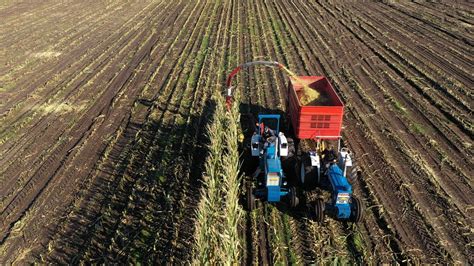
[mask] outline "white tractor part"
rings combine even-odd
[[[320,158],[317,152],[313,151],[310,151],[309,153],[311,160],[311,165],[314,166],[318,167],[319,170],[320,166]]]
[[[341,169],[343,169],[343,174],[347,179],[347,171],[348,167],[352,167],[353,165],[352,161],[351,154],[348,148],[342,148],[339,153],[338,164]]]
[[[288,144],[286,136],[285,137],[284,133],[280,132],[279,135],[279,148],[280,156],[284,157],[288,156]]]

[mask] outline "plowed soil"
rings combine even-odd
[[[431,263],[474,264],[473,133],[473,3],[351,3],[344,1],[317,3],[306,1],[147,1],[4,1],[0,7],[0,263],[116,263],[121,262],[186,263],[192,259],[194,219],[208,140],[205,131],[213,112],[213,90],[224,91],[226,74],[234,67],[247,61],[268,59],[280,62],[299,75],[325,75],[330,80],[345,104],[343,139],[354,153],[362,174],[354,185],[356,194],[366,205],[365,220],[357,225],[327,218],[323,224],[315,223],[305,206],[291,211],[284,205],[257,204],[257,209],[246,217],[244,262],[257,264],[353,262],[362,263]],[[252,68],[236,77],[235,84],[243,93],[242,112],[268,112],[285,113],[288,78],[279,70]],[[320,192],[307,192],[309,200]]]

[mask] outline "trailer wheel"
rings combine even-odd
[[[289,196],[290,207],[293,208],[297,207],[299,203],[299,200],[297,196],[297,192],[295,187],[291,187],[288,194]]]
[[[354,196],[352,197],[351,220],[352,222],[357,223],[361,222],[363,218],[363,207],[362,203],[359,199]]]
[[[311,160],[310,155],[307,154],[303,155],[300,163],[299,172],[300,182],[304,189],[311,189],[320,184],[320,176],[318,175],[318,171],[319,171],[318,167],[314,166],[311,165]]]
[[[322,223],[324,220],[324,201],[321,199],[317,199],[314,206],[315,214],[315,221],[319,223]]]
[[[248,185],[247,188],[246,198],[247,202],[247,210],[250,211],[254,210],[255,208],[255,195],[253,193],[253,187],[250,185]]]

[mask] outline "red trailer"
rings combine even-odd
[[[335,140],[340,139],[343,116],[344,105],[326,77],[322,76],[299,76],[296,79],[291,77],[288,86],[288,103],[287,110],[289,113],[291,123],[296,137],[300,139]],[[302,106],[300,100],[304,84],[300,83],[304,83],[310,88],[319,92],[319,98],[306,106]]]

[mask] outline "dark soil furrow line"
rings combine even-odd
[[[22,36],[17,28],[24,29],[29,29],[38,30],[47,23],[50,22],[51,17],[45,16],[38,19],[31,19],[37,17],[41,14],[55,14],[64,9],[64,3],[57,3],[53,4],[43,1],[34,3],[35,5],[30,4],[22,6],[18,2],[19,8],[16,10],[10,10],[9,14],[0,14],[3,19],[2,21],[3,26],[0,30],[0,41],[7,40],[15,36]],[[79,8],[82,6],[77,2],[76,5],[72,4],[67,6],[66,8]],[[64,18],[71,15],[66,12],[59,18]]]
[[[173,125],[176,118],[172,116],[168,116],[173,120],[168,121],[168,117],[164,115],[169,111],[166,109],[162,110],[158,109],[159,115],[155,110],[154,117],[160,117],[155,123],[152,117],[146,118],[152,123],[163,124],[165,128],[161,130],[161,126],[155,129],[162,134],[151,134],[150,137],[144,139],[150,139],[149,145],[145,143],[144,147],[147,147],[144,151],[139,153],[140,157],[134,157],[132,152],[132,159],[125,173],[133,179],[125,181],[129,184],[127,190],[125,190],[125,196],[120,198],[125,198],[133,192],[133,186],[139,184],[133,181],[135,176],[144,171],[141,170],[144,165],[135,163],[138,162],[145,162],[149,160],[145,159],[151,157],[150,153],[156,153],[155,149],[150,149],[153,147],[163,147],[158,156],[152,159],[159,164],[163,159],[163,163],[169,164],[170,157],[172,152],[167,148],[170,143],[164,143],[158,138],[166,139],[163,137],[174,132],[170,125]],[[104,228],[105,232],[99,232],[95,235],[97,239],[91,239],[91,244],[85,253],[85,259],[97,257],[101,257],[101,253],[106,255],[108,250],[107,243],[113,244],[113,233],[116,232],[121,221],[120,216],[127,214],[128,210],[127,205],[127,201],[123,202],[115,201],[108,206],[112,206],[117,212],[118,217],[112,217],[108,219],[108,224]],[[167,83],[166,86],[166,93],[159,95],[168,98],[167,102],[174,98],[172,93],[175,88],[179,88],[179,84]],[[192,46],[197,47],[194,42],[189,42],[185,49]],[[195,34],[199,33],[193,29],[192,40],[196,41]],[[192,50],[186,53],[190,55],[194,54]],[[204,25],[202,21],[196,22],[201,24],[197,27]],[[183,69],[175,68],[175,71],[180,71]],[[186,72],[178,75],[186,75]],[[178,79],[174,79],[174,83],[178,81]],[[178,138],[173,138],[174,142]],[[158,140],[161,144],[156,143]]]
[[[371,46],[366,43],[371,50],[376,55],[394,71],[395,71],[396,75],[400,75],[403,78],[405,78],[405,82],[408,82],[410,86],[406,88],[416,88],[415,93],[421,93],[423,97],[425,96],[429,96],[427,91],[421,90],[421,85],[418,85],[418,80],[414,81],[409,79],[402,70],[398,69],[404,66],[400,64],[393,65],[392,61],[392,57],[384,53],[384,54],[380,53],[384,49],[375,49]],[[439,108],[439,104],[432,98],[428,98],[429,102]],[[441,110],[443,115],[448,115],[448,117],[452,117],[450,114]],[[440,124],[439,127],[445,127],[444,124]],[[434,111],[438,112],[439,110],[432,108]],[[363,43],[367,42],[360,38]],[[357,37],[359,36],[355,33],[352,33]],[[460,144],[465,143],[465,141],[461,141]],[[447,128],[447,132],[452,131]],[[351,27],[347,28],[352,31]],[[367,38],[364,40],[368,40],[371,38]],[[459,136],[459,133],[454,134]],[[422,102],[419,103],[423,104]],[[441,119],[444,120],[446,119]]]
[[[44,96],[40,92],[48,84],[55,81],[62,75],[68,71],[77,75],[77,68],[83,69],[77,66],[84,60],[77,60],[77,58],[90,60],[96,58],[110,49],[110,40],[115,40],[128,32],[132,28],[137,26],[132,23],[137,17],[141,16],[147,12],[152,12],[148,9],[153,5],[149,4],[132,17],[125,17],[123,24],[119,24],[117,29],[113,31],[109,36],[104,36],[104,29],[99,27],[95,30],[89,30],[78,38],[69,43],[70,50],[67,50],[66,56],[62,55],[52,62],[55,62],[54,67],[48,64],[44,64],[39,67],[35,67],[35,72],[43,74],[41,75],[36,75],[31,79],[21,79],[14,86],[22,88],[21,93],[9,97],[9,101],[4,103],[1,110],[3,115],[8,111],[18,108],[22,102],[26,99],[32,100],[33,95],[40,96]],[[76,58],[76,61],[70,62],[70,58]],[[56,42],[62,40],[55,40]],[[9,106],[7,103],[11,103]]]
[[[442,58],[436,54],[440,53],[439,49],[434,50],[434,52],[420,43],[408,34],[409,30],[404,30],[401,26],[387,25],[389,21],[397,21],[390,14],[386,14],[379,11],[379,13],[374,13],[383,15],[385,19],[382,21],[373,13],[369,13],[372,20],[381,27],[370,25],[377,30],[394,27],[394,29],[388,36],[380,35],[380,39],[388,39],[386,43],[391,43],[399,48],[403,51],[405,51],[404,55],[411,60],[418,66],[422,66],[428,69],[427,73],[436,72],[436,76],[430,76],[429,78],[434,80],[441,85],[440,87],[468,110],[470,109],[469,105],[469,101],[472,101],[472,94],[466,91],[465,86],[470,86],[473,82],[472,74],[465,72],[466,70],[456,66],[455,64],[449,61],[445,60],[446,54]],[[458,85],[453,84],[451,75],[458,76],[457,80],[463,83]],[[386,20],[387,16],[393,19],[391,20]],[[464,99],[466,95],[469,99]],[[436,67],[432,66],[435,62]],[[366,13],[364,18],[368,17]],[[470,68],[470,64],[466,67]],[[412,26],[412,31],[415,29]]]
[[[57,86],[61,88],[56,90],[51,89],[51,95],[44,95],[51,101],[59,97],[65,97],[73,92],[75,98],[68,99],[67,104],[72,105],[76,98],[81,95],[87,86],[91,86],[96,79],[105,75],[104,70],[113,66],[116,68],[120,69],[124,67],[119,65],[117,60],[123,60],[123,58],[118,56],[123,54],[133,42],[135,40],[142,34],[146,34],[145,28],[144,30],[135,34],[124,35],[120,40],[115,42],[121,48],[113,55],[111,54],[107,56],[101,56],[89,63],[87,67],[93,67],[97,72],[84,73],[81,75],[72,75],[60,82]],[[59,115],[54,111],[62,104],[52,104],[52,110],[44,112],[43,119],[53,115]],[[35,117],[39,112],[33,108],[29,112],[22,115],[24,119],[28,117]],[[10,140],[8,144],[13,143],[9,146],[16,149],[15,153],[17,153],[21,145]],[[95,84],[93,85],[107,86],[105,82],[109,82],[113,77],[105,77],[102,81],[103,84]],[[42,122],[42,119],[36,119],[36,123],[31,126],[35,127]],[[18,132],[19,137],[24,136],[25,132]],[[33,111],[33,115],[27,115]],[[118,48],[113,46],[110,49]],[[134,51],[132,49],[129,53]],[[1,153],[4,154],[5,150]]]
[[[150,138],[155,139],[156,133],[159,129],[159,125],[158,124],[154,125],[152,123],[152,126],[146,127],[143,129],[145,130],[143,134],[145,136],[145,140]],[[147,191],[147,194],[152,192],[150,202],[151,206],[159,204],[155,200],[159,199],[159,197],[156,197],[156,193],[154,192],[153,183],[149,185],[153,186],[152,187],[152,191]],[[168,65],[163,63],[166,61],[166,57],[164,57],[159,64],[158,68],[150,67],[150,69],[154,69],[155,73],[158,73],[163,71],[162,67],[168,67]],[[156,75],[152,74],[151,76],[150,74],[150,79],[155,79],[154,83],[159,82],[158,88],[164,86],[164,82],[166,82],[166,80],[162,80],[158,79]],[[98,218],[93,218],[91,217],[97,216],[96,212],[92,209],[88,211],[90,218],[87,220],[91,222],[96,219],[100,219],[100,221],[102,220],[100,215]],[[110,182],[115,179],[116,181],[113,182],[119,182],[120,178],[117,178],[124,175],[119,172],[114,174],[110,178]],[[113,161],[109,162],[106,161],[109,166],[112,170],[118,168],[114,165]],[[123,150],[123,156],[127,157],[129,161],[131,153],[126,151],[127,150]],[[104,206],[104,201],[106,202],[110,199],[97,199],[97,202],[102,202],[99,206],[101,205]],[[168,54],[171,50],[174,43],[177,39],[173,39],[176,40],[169,46],[168,51],[168,52],[164,55],[169,56]],[[173,49],[173,53],[179,54],[181,51],[177,49]],[[127,166],[127,161],[122,162],[124,163],[119,163],[119,165]],[[65,232],[69,229],[65,228],[61,230],[66,233],[64,234],[67,235],[69,234]],[[190,16],[187,16],[187,20],[184,25],[185,25],[189,22]],[[154,216],[157,215],[156,210],[152,209],[153,212],[155,213]],[[101,180],[97,180],[98,184],[102,184]],[[142,100],[144,101],[140,100],[138,101],[141,102],[145,103],[148,101]],[[146,92],[145,93],[146,89],[142,93],[149,94],[151,93]],[[159,90],[158,92],[153,92],[156,96],[159,92]],[[199,6],[195,6],[195,8],[192,12],[194,13],[194,10]],[[113,186],[113,187],[117,187],[117,183]],[[58,240],[59,241],[63,238],[59,237]],[[170,67],[174,64],[169,64]],[[151,130],[151,133],[146,131]],[[87,207],[80,207],[83,208],[87,209]],[[120,151],[120,144],[118,148]],[[117,153],[121,155],[122,152]],[[85,231],[82,233],[84,234],[87,232]],[[57,253],[53,258],[58,255]],[[154,95],[150,95],[151,98]],[[111,148],[115,149],[115,146]],[[94,196],[95,198],[95,194],[91,194]],[[75,241],[72,238],[71,241]],[[62,245],[56,245],[59,247]],[[176,58],[178,57],[174,57],[172,58]],[[150,80],[147,84],[149,84]],[[149,114],[145,116],[149,116]],[[132,143],[131,148],[133,145]],[[156,144],[155,146],[152,147],[156,147]],[[113,157],[112,160],[114,160]],[[153,55],[153,50],[152,53]],[[148,117],[147,120],[149,119]],[[119,156],[114,156],[117,157]],[[113,179],[111,178],[114,177]]]
[[[398,11],[398,14],[403,14],[406,19],[413,21],[418,21],[430,28],[435,29],[429,32],[438,33],[442,33],[441,37],[442,36],[447,39],[455,39],[466,44],[470,47],[473,47],[473,41],[467,37],[463,36],[463,34],[457,32],[453,32],[449,29],[445,29],[445,24],[441,25],[437,25],[433,23],[427,19],[422,16],[421,14],[415,13],[409,9],[404,10],[398,6],[394,4],[388,3],[383,4],[393,9],[394,10]]]
[[[417,83],[422,82],[422,87],[412,84],[413,87],[417,88],[421,94],[425,96],[434,104],[463,131],[467,134],[472,134],[472,128],[470,125],[469,121],[464,118],[467,114],[464,112],[457,112],[454,110],[458,110],[458,106],[451,101],[458,101],[453,96],[448,93],[444,94],[443,89],[440,85],[431,79],[411,61],[400,54],[395,48],[390,46],[387,43],[383,42],[380,44],[386,49],[378,50],[378,51],[382,51],[386,50],[398,59],[399,63],[407,67],[412,75],[412,83],[417,82]],[[356,29],[351,26],[351,23],[343,20],[333,11],[324,5],[322,6],[337,20],[345,27],[354,34],[354,36],[367,46],[371,47],[368,43],[373,39],[371,38],[365,39],[360,37]],[[375,54],[380,55],[377,51],[373,50]],[[443,95],[449,96],[444,98]],[[382,41],[374,39],[378,42]],[[413,80],[416,76],[416,81]],[[419,78],[421,75],[422,79]]]
[[[472,25],[472,22],[468,20],[473,17],[472,10],[473,6],[468,7],[468,5],[463,5],[467,3],[458,2],[460,3],[453,2],[451,3],[425,3],[421,2],[419,3],[415,3],[421,12],[431,12],[430,14],[438,20],[438,23],[442,23],[446,18],[446,16],[459,21],[452,22],[454,26],[460,26],[464,29],[468,28],[468,25]],[[460,21],[462,23],[466,23],[466,25],[459,25]],[[404,7],[404,5],[400,5]]]
[[[138,55],[135,60],[131,62],[131,65],[128,70],[130,74],[126,75],[122,75],[117,79],[114,80],[114,84],[118,85],[118,89],[123,88],[123,85],[120,85],[120,82],[126,82],[130,79],[130,75],[132,72],[133,67],[138,65],[142,60],[146,54],[149,49],[145,47],[142,51],[142,55]],[[109,91],[109,93],[100,96],[101,100],[103,100],[98,102],[103,102],[107,103],[107,100],[103,101],[105,98],[103,97],[111,97],[110,103],[113,103],[113,99],[118,95],[120,96],[122,94],[117,92],[113,93],[113,91]],[[52,156],[47,160],[51,163],[55,164],[64,162],[64,159],[60,161],[56,161],[52,160],[53,156]],[[80,120],[89,119],[97,116],[86,116]],[[23,191],[28,191],[34,188],[30,185],[26,186],[27,190]],[[79,123],[79,127],[87,126],[87,123]],[[97,106],[89,110],[88,112],[89,114],[92,110],[101,108]],[[13,213],[10,207],[7,207],[7,213]],[[46,179],[39,179],[39,175],[35,175],[35,180],[44,180]],[[17,204],[9,204],[12,208],[16,208]],[[70,154],[72,151],[72,149],[66,149],[69,150],[66,154]],[[78,130],[77,132],[88,132],[86,131]],[[154,45],[150,41],[149,46]],[[72,142],[73,143],[79,143],[80,138],[77,142]],[[63,145],[70,144],[71,142],[68,143],[64,143]],[[57,157],[58,155],[56,152],[55,156]],[[86,135],[82,135],[81,139],[82,138]],[[40,170],[44,168],[45,164]],[[52,169],[57,169],[55,168],[49,168]],[[47,179],[48,181],[52,179]],[[44,187],[43,185],[39,187]],[[63,150],[65,150],[63,146]],[[17,199],[21,199],[17,197]]]
[[[425,188],[430,187],[429,183],[427,186],[426,184],[421,186],[423,187],[422,188],[420,187],[419,189],[422,189],[418,191],[422,191],[424,187]],[[420,199],[422,203],[423,201],[423,199],[419,197],[418,198],[418,202],[420,202]],[[415,173],[419,175],[420,173],[417,169]],[[437,198],[441,199],[444,197],[441,196]],[[399,144],[394,144],[395,146],[399,146]],[[422,181],[421,180],[417,178],[417,179],[414,180]],[[398,157],[396,158],[404,158],[402,157],[396,156]],[[406,152],[405,155],[408,155]],[[422,179],[425,180],[429,180],[427,179]],[[397,171],[400,172],[400,170]],[[359,76],[361,76],[360,74]],[[415,161],[417,161],[416,159]],[[453,249],[452,251],[454,251]]]
[[[50,138],[50,133],[45,133],[44,130],[49,130],[54,132],[58,132],[55,130],[56,129],[49,126],[51,122],[48,120],[46,120],[42,122],[43,128],[37,126],[37,130],[39,130],[43,131],[43,134],[38,134],[38,137],[45,137],[49,136]],[[15,171],[15,169],[18,169],[18,166],[13,167],[12,169],[11,165],[4,173],[6,175],[13,176],[8,172],[9,168],[11,171]],[[27,161],[17,161],[17,163],[22,163],[24,164],[29,162]],[[98,101],[94,101],[92,106],[95,106]],[[140,34],[143,36],[147,33],[144,31]],[[38,142],[29,142],[29,145],[31,145]],[[55,119],[54,115],[59,115],[53,113],[53,117],[51,118]],[[28,169],[30,170],[24,173],[27,173],[34,169]],[[140,36],[141,35],[136,35],[135,39],[136,38]],[[29,150],[30,154],[34,151]],[[132,69],[129,66],[128,69]],[[116,79],[119,76],[115,76]],[[37,148],[41,149],[41,146]],[[35,158],[36,157],[31,158],[34,160]],[[68,124],[64,125],[67,126],[67,125]],[[43,154],[45,154],[44,151]],[[39,163],[38,160],[37,163]],[[12,189],[11,186],[10,189]]]
[[[101,9],[97,6],[91,6],[86,11],[81,3],[75,3],[77,4],[58,8],[59,9],[67,9],[60,16],[56,15],[58,10],[52,11],[49,16],[42,16],[38,19],[31,19],[28,21],[34,21],[33,25],[22,26],[17,30],[10,28],[11,35],[1,35],[6,38],[0,39],[0,45],[6,47],[10,47],[16,44],[17,48],[21,53],[17,53],[8,55],[8,59],[14,59],[15,62],[22,62],[34,51],[57,51],[51,47],[51,40],[61,41],[73,38],[73,33],[77,31],[76,27],[80,27],[83,24],[93,25],[100,18],[106,18],[106,14],[110,15],[114,9],[106,10],[101,14],[97,14],[97,10]],[[0,73],[6,70],[13,72],[22,66],[15,66],[12,69],[2,65]],[[58,47],[58,43],[54,43],[54,47]],[[117,7],[124,4],[117,3]],[[28,38],[32,41],[25,42]],[[48,29],[45,33],[44,29]],[[95,14],[98,16],[91,16]],[[57,38],[62,37],[61,40]],[[81,13],[78,12],[81,9]],[[78,37],[79,35],[74,36]]]
[[[75,97],[79,97],[86,87],[80,85],[87,79],[89,79],[87,84],[92,84],[97,78],[102,77],[102,82],[100,79],[96,80],[106,84],[102,86],[108,86],[105,82],[109,82],[114,77],[103,77],[108,74],[104,73],[104,68],[111,68],[109,67],[122,68],[126,66],[114,62],[113,60],[124,60],[120,55],[124,54],[127,47],[131,45],[134,39],[138,38],[139,34],[129,36],[117,44],[124,46],[111,58],[104,58],[100,57],[95,61],[89,64],[97,64],[96,68],[105,67],[93,75],[92,73],[88,74],[71,76],[63,82],[62,89],[54,91],[53,96],[50,95],[50,101],[55,97],[65,97],[63,94],[67,92],[66,87],[70,92],[73,85],[72,90],[76,94]],[[40,132],[48,129],[45,125],[51,124],[51,117],[54,117],[54,120],[58,121],[57,119],[64,121],[66,123],[62,117],[64,117],[64,112],[56,111],[60,106],[64,106],[67,102],[63,104],[63,100],[57,103],[51,103],[51,110],[42,112],[31,110],[29,111],[34,113],[31,117],[35,117],[36,115],[43,114],[42,119],[33,120],[34,124],[30,126],[35,130],[30,128],[27,130],[23,129],[23,132],[18,132],[19,141],[28,141],[21,143],[17,143],[13,141],[8,142],[10,149],[1,153],[5,154],[7,151],[17,153],[22,150],[25,151],[27,147],[34,143],[32,140],[26,140],[26,132]],[[97,97],[95,95],[91,97],[84,97],[75,103],[86,108],[83,103],[85,99],[93,99]],[[68,106],[74,106],[74,98],[70,98]],[[5,165],[5,170],[8,165],[16,161],[11,161]],[[140,33],[142,34],[146,34],[146,29]],[[41,134],[35,134],[39,137],[45,133],[44,132]],[[93,104],[93,101],[89,101],[89,105]],[[72,82],[81,82],[77,84],[73,84]],[[78,77],[82,77],[82,80],[78,79]],[[94,93],[89,90],[88,93]],[[49,128],[50,130],[54,130],[54,128]],[[133,50],[125,52],[133,52]],[[8,145],[4,148],[8,149]],[[19,128],[24,128],[24,125]],[[10,158],[6,156],[3,158]]]
[[[312,50],[314,50],[308,47],[304,49],[308,51]],[[342,227],[341,227],[337,229],[340,231],[342,231]],[[298,28],[302,29],[305,27],[300,27]],[[287,8],[288,10],[291,8]],[[308,36],[308,34],[305,35]],[[322,64],[321,67],[322,69]],[[310,34],[309,36],[311,36]],[[318,71],[317,69],[316,71]],[[319,70],[319,67],[318,68]]]
[[[12,83],[16,86],[15,81],[16,77],[20,77],[23,75],[32,75],[42,65],[56,62],[66,53],[78,45],[81,40],[90,40],[96,38],[102,39],[104,34],[103,29],[109,27],[111,23],[115,24],[119,21],[111,21],[107,19],[113,15],[122,16],[126,16],[128,10],[120,5],[114,9],[107,9],[107,11],[97,15],[97,10],[93,9],[87,10],[88,12],[74,18],[78,20],[71,22],[68,28],[64,29],[60,32],[58,30],[49,34],[54,36],[45,35],[41,30],[37,32],[42,35],[36,37],[29,35],[28,38],[33,38],[33,41],[22,43],[15,54],[10,56],[5,60],[16,62],[15,66],[11,66],[7,62],[4,70],[0,67],[0,73],[4,73],[5,78],[4,82],[8,82]],[[94,25],[101,25],[101,27],[96,27],[91,30]],[[59,27],[56,21],[55,27]],[[26,37],[21,39],[25,41]],[[50,44],[54,41],[54,45]]]

